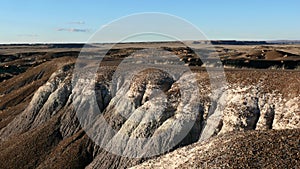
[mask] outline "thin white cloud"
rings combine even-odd
[[[72,22],[67,23],[69,24],[82,25],[86,24],[85,23],[84,21],[74,21]]]
[[[59,31],[74,32],[90,32],[90,29],[85,29],[71,28],[59,28],[55,30]]]
[[[108,26],[109,25],[104,24],[106,25],[102,25],[101,28],[104,28]]]

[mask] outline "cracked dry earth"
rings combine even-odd
[[[0,83],[0,168],[163,168],[300,168],[300,162],[300,129],[300,102],[299,71],[265,70],[227,70],[225,74],[227,83],[219,87],[213,94],[207,72],[194,67],[191,71],[177,71],[172,75],[165,71],[154,68],[139,69],[135,67],[136,73],[130,78],[124,78],[127,70],[119,70],[119,74],[115,72],[116,66],[103,66],[99,68],[95,79],[83,78],[89,76],[89,68],[83,68],[78,77],[74,77],[74,63],[76,59],[72,57],[64,56],[30,67],[26,71]]]

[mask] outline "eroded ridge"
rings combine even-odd
[[[63,165],[75,167],[100,168],[124,168],[138,164],[153,155],[159,155],[196,142],[204,142],[208,144],[207,140],[234,132],[253,130],[267,130],[260,133],[268,133],[269,129],[281,130],[286,129],[296,130],[300,128],[299,89],[288,90],[288,86],[280,85],[276,81],[283,81],[289,76],[298,76],[300,72],[280,72],[270,71],[264,72],[251,70],[227,72],[228,85],[220,89],[220,95],[216,96],[211,94],[210,84],[207,73],[203,71],[198,71],[183,73],[177,80],[166,72],[156,69],[149,69],[139,72],[131,79],[116,78],[117,82],[112,84],[111,78],[116,68],[108,66],[99,68],[96,80],[79,79],[75,85],[71,84],[73,65],[67,64],[62,66],[48,78],[47,82],[42,85],[34,92],[26,108],[18,114],[6,125],[0,131],[2,158],[8,165],[23,165],[20,158],[25,158],[25,154],[5,160],[14,153],[16,147],[23,147],[22,152],[30,145],[35,144],[36,140],[31,138],[40,138],[40,144],[32,149],[38,152],[41,148],[40,156],[31,158],[25,166],[43,168],[47,166],[58,167]],[[86,108],[83,116],[77,116],[79,106]],[[84,162],[82,164],[77,160],[70,161],[62,159],[71,159],[74,154]],[[93,122],[88,128],[82,128],[81,117],[86,124]],[[93,106],[97,106],[100,111],[96,113]],[[113,130],[102,130],[108,126]],[[99,122],[100,116],[106,123]],[[271,79],[274,75],[278,79]],[[89,99],[94,96],[94,100]]]

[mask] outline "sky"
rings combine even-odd
[[[122,17],[138,13],[150,12],[154,12],[170,14],[184,19],[197,27],[205,34],[208,39],[213,40],[217,39],[224,40],[300,40],[300,0],[274,0],[270,1],[264,0],[253,0],[249,1],[237,0],[213,0],[205,1],[199,0],[195,1],[171,0],[92,0],[8,0],[0,0],[0,43],[27,43],[50,42],[87,42],[96,31],[104,27],[113,21],[117,20]]]

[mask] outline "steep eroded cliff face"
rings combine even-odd
[[[61,168],[68,167],[85,168],[125,168],[136,165],[149,158],[154,158],[159,155],[165,154],[178,148],[198,142],[206,142],[212,138],[224,136],[229,132],[239,132],[251,130],[266,130],[273,129],[277,130],[290,129],[296,130],[300,128],[299,86],[289,90],[287,84],[281,85],[287,79],[299,77],[299,72],[269,71],[256,71],[252,70],[236,71],[230,71],[225,74],[229,82],[220,89],[218,95],[212,95],[208,74],[204,71],[184,72],[175,77],[163,70],[150,68],[135,72],[133,78],[124,78],[120,76],[113,77],[116,69],[113,65],[100,67],[94,79],[78,79],[74,82],[73,64],[66,63],[58,66],[58,70],[47,76],[43,75],[47,80],[40,84],[39,88],[30,94],[26,95],[27,102],[22,108],[18,109],[18,103],[7,108],[16,111],[3,126],[0,131],[1,148],[0,163],[0,168]],[[34,85],[35,80],[27,85]],[[9,83],[13,78],[4,83]]]

